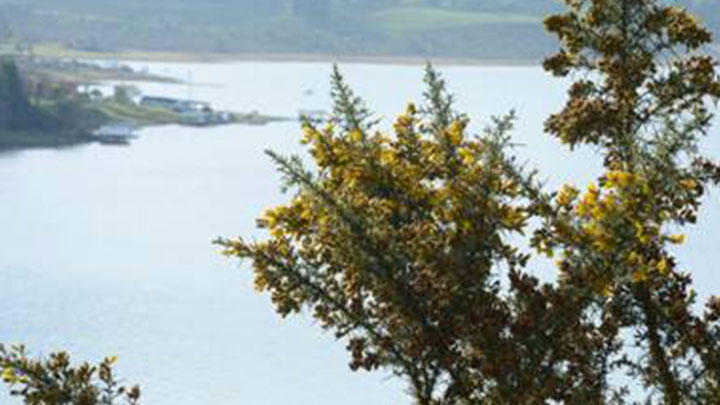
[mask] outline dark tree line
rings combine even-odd
[[[24,87],[22,78],[16,64],[10,60],[0,62],[0,129],[17,130],[46,128],[49,123],[47,117],[29,103]]]

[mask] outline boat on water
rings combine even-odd
[[[110,124],[104,125],[92,132],[93,137],[102,144],[125,145],[129,144],[132,139],[137,138],[135,131],[135,127],[131,125],[123,123],[114,123]]]

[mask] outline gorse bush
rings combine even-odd
[[[257,223],[270,233],[267,241],[220,240],[227,254],[252,261],[257,289],[268,294],[282,316],[308,310],[324,327],[346,342],[353,370],[388,370],[407,381],[414,401],[420,405],[441,404],[720,404],[720,298],[709,298],[704,312],[698,312],[690,274],[672,254],[673,246],[684,243],[683,227],[696,221],[706,189],[720,182],[720,167],[702,154],[697,144],[710,127],[713,103],[720,99],[720,84],[714,59],[702,52],[712,37],[691,14],[655,0],[566,0],[567,13],[546,18],[545,27],[560,38],[561,50],[545,61],[545,69],[554,75],[575,77],[565,109],[547,119],[545,131],[572,148],[588,144],[597,150],[606,170],[586,190],[570,185],[550,191],[513,160],[510,139],[514,115],[497,118],[479,136],[468,133],[469,118],[456,112],[439,74],[431,66],[427,71],[425,100],[396,119],[390,135],[379,130],[364,102],[355,96],[336,68],[333,78],[335,117],[327,126],[305,123],[303,133],[314,167],[306,168],[299,157],[285,157],[269,152],[293,193],[289,203],[269,209]],[[557,281],[545,284],[531,274],[533,256],[547,256],[556,259]],[[517,235],[529,237],[533,250],[524,249]]]
[[[113,372],[113,365],[117,362],[117,357],[108,357],[97,365],[86,363],[75,366],[71,364],[69,355],[64,352],[52,353],[47,360],[35,360],[29,359],[23,346],[7,348],[0,344],[0,377],[10,388],[11,396],[21,397],[26,405],[139,405],[140,391],[139,387],[125,387],[119,383]]]

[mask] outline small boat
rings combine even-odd
[[[126,145],[129,144],[131,139],[137,138],[134,127],[130,125],[122,123],[115,123],[113,124],[103,125],[103,126],[92,132],[93,137],[102,144]]]

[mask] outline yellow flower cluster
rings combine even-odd
[[[523,259],[519,251],[508,246],[505,241],[507,234],[524,232],[530,213],[526,189],[517,172],[502,157],[501,147],[484,140],[467,136],[468,120],[456,119],[442,129],[418,116],[417,108],[412,104],[395,121],[392,136],[367,130],[344,130],[340,125],[317,128],[310,124],[305,126],[303,139],[317,167],[315,178],[296,182],[298,192],[290,203],[268,209],[258,221],[258,225],[269,232],[270,240],[252,245],[241,240],[226,243],[228,254],[254,258],[255,286],[259,291],[271,291],[278,310],[284,314],[297,310],[307,297],[291,293],[298,280],[285,277],[299,263],[326,263],[321,272],[328,272],[327,283],[359,304],[358,277],[367,277],[367,267],[375,268],[379,259],[367,253],[373,249],[390,252],[388,257],[410,258],[418,273],[416,290],[434,294],[437,300],[452,301],[454,292],[441,286],[453,282],[447,269],[461,268],[478,272],[489,271],[487,260],[468,260],[469,257],[492,257],[516,267]],[[342,277],[336,277],[332,272],[342,273]]]
[[[4,382],[8,383],[12,383],[15,381],[16,377],[15,371],[12,367],[9,367],[5,368],[0,376]]]
[[[664,244],[682,244],[685,240],[685,235],[665,234],[662,229],[670,213],[666,212],[653,193],[647,181],[637,174],[616,170],[601,177],[599,183],[591,183],[583,193],[573,186],[566,185],[559,190],[554,199],[558,212],[545,232],[537,232],[532,244],[538,252],[553,257],[555,248],[561,248],[563,255],[557,263],[560,269],[585,272],[585,277],[597,292],[604,295],[613,290],[613,274],[618,276],[627,275],[634,283],[644,283],[652,276],[668,276],[675,266],[664,252]],[[693,189],[696,185],[689,181],[684,185]],[[626,265],[618,267],[618,258]]]
[[[607,185],[612,188],[613,187],[623,188],[629,186],[635,182],[635,175],[627,172],[621,171],[610,171],[606,176]]]
[[[564,185],[556,197],[556,201],[559,206],[563,208],[567,208],[571,206],[579,195],[579,190],[575,187],[568,185]]]
[[[455,120],[450,126],[446,132],[446,136],[452,146],[459,146],[463,143],[465,136],[465,130],[468,122],[461,120]]]

